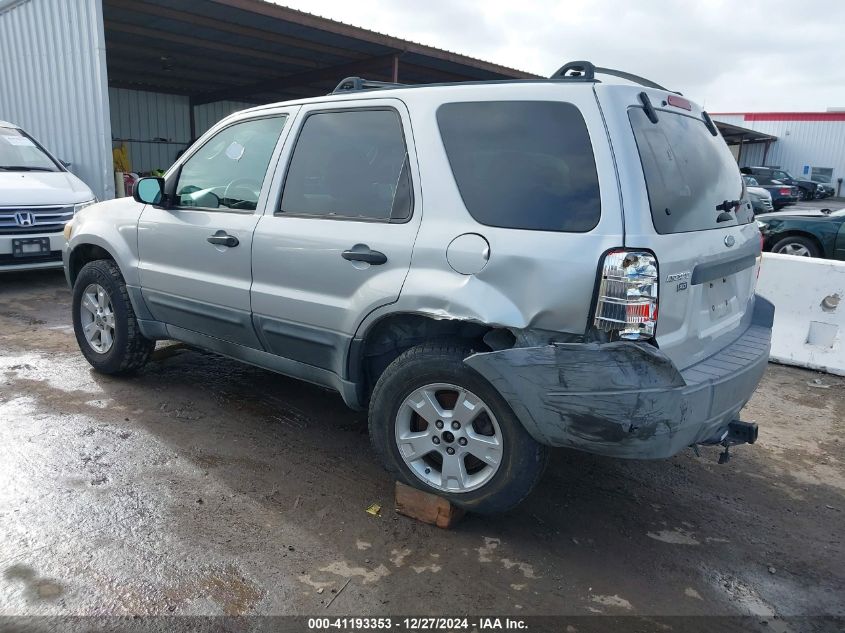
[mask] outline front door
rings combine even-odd
[[[342,376],[346,351],[359,323],[371,310],[396,300],[408,271],[421,212],[419,183],[407,112],[401,100],[379,99],[358,103],[304,105],[299,115],[296,142],[283,154],[282,163],[287,165],[282,193],[276,197],[276,208],[268,208],[257,227],[254,239],[252,305],[256,329],[267,351]]]
[[[260,349],[250,317],[251,251],[254,230],[266,203],[265,185],[270,179],[267,173],[287,119],[287,113],[281,113],[233,122],[214,133],[178,167],[171,170],[167,177],[179,179],[175,184],[168,182],[166,189],[176,193],[172,208],[146,206],[140,218],[138,230],[141,290],[146,304],[156,319],[167,324],[177,339],[181,329]]]

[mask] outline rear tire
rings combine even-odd
[[[798,256],[811,257],[821,257],[821,252],[817,244],[811,239],[807,237],[797,235],[783,238],[774,244],[771,250],[774,253],[786,254]]]
[[[459,343],[431,342],[409,349],[390,364],[378,380],[372,395],[369,411],[369,428],[372,445],[387,470],[404,483],[440,496],[465,509],[484,514],[500,513],[517,505],[528,495],[540,479],[547,461],[547,448],[534,440],[524,428],[503,398],[484,378],[462,362],[472,352]]]
[[[72,308],[74,330],[81,352],[96,371],[106,374],[125,374],[133,372],[145,364],[156,344],[141,334],[124,280],[116,263],[111,260],[97,260],[88,263],[81,269],[74,284]]]

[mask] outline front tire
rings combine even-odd
[[[96,371],[106,374],[124,374],[134,372],[146,363],[156,343],[142,336],[122,275],[116,263],[111,260],[97,260],[88,263],[81,269],[74,284],[72,306],[74,331],[81,352]]]
[[[820,257],[821,253],[817,244],[810,238],[798,235],[793,236],[788,236],[780,240],[774,244],[771,250],[774,253],[786,254],[790,255],[808,257]]]
[[[380,377],[372,394],[369,411],[369,429],[372,444],[387,470],[406,484],[436,494],[465,509],[486,514],[503,512],[520,503],[539,481],[547,461],[547,449],[529,435],[503,398],[483,377],[462,362],[472,352],[459,344],[427,343],[408,350],[391,363]]]

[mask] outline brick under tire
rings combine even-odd
[[[122,274],[114,261],[105,259],[89,262],[80,270],[73,287],[72,309],[74,330],[78,344],[82,353],[95,370],[101,373],[116,375],[130,373],[142,367],[147,361],[155,346],[155,342],[148,339],[141,334]],[[106,353],[98,353],[88,341],[83,331],[81,308],[84,290],[95,283],[106,291],[114,314],[114,336],[110,347]]]
[[[436,494],[465,509],[484,514],[501,513],[517,505],[529,494],[541,477],[547,462],[547,448],[534,440],[524,428],[506,402],[487,380],[462,361],[473,352],[462,343],[431,342],[409,349],[392,362],[380,377],[373,392],[369,409],[369,433],[373,447],[387,470],[402,482],[422,490]],[[431,453],[409,465],[408,448],[400,449],[403,420],[417,416],[415,406],[407,405],[416,393],[428,393],[429,385],[457,387],[461,395],[456,396],[458,402],[467,393],[483,405],[484,423],[489,426],[492,418],[501,441],[496,468],[491,475],[476,487],[454,492],[430,484],[423,473],[429,462],[420,460],[436,460],[432,468],[437,471],[439,459],[445,474],[446,454]],[[445,418],[446,426],[437,430],[419,416],[416,423],[423,433],[440,433],[437,442],[439,452],[447,440],[458,450],[457,440],[441,435],[450,428],[452,418]],[[462,431],[454,431],[466,448],[467,437],[461,436]],[[477,460],[481,471],[488,465]],[[471,443],[475,434],[467,431]],[[448,404],[439,411],[448,413]],[[452,414],[459,410],[455,402]],[[423,452],[428,442],[421,442]],[[472,454],[465,458],[472,461]]]

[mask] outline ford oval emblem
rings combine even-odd
[[[727,247],[732,247],[735,243],[735,239],[732,235],[728,235],[724,238],[724,242]]]

